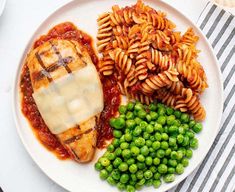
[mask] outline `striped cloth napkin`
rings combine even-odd
[[[209,2],[202,12],[198,20],[197,24],[201,29],[208,39],[212,46],[219,62],[221,71],[223,76],[224,94],[224,108],[220,130],[214,142],[207,155],[200,166],[188,177],[177,186],[169,191],[174,192],[235,192],[235,118],[235,75],[234,76],[235,69],[235,19],[233,15],[214,4]]]

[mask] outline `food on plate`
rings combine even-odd
[[[115,77],[122,94],[127,96],[130,99],[140,100],[142,102],[148,104],[155,99],[159,100],[167,105],[184,112],[192,114],[196,120],[200,121],[205,119],[206,113],[204,108],[200,102],[199,97],[208,86],[205,72],[202,66],[197,59],[199,51],[196,47],[198,38],[191,27],[182,35],[179,31],[175,31],[175,24],[167,18],[165,13],[156,10],[144,4],[140,0],[134,5],[121,8],[117,5],[112,7],[112,11],[101,14],[97,20],[98,24],[97,47],[102,56],[99,65],[99,72],[106,78],[113,76]]]
[[[107,151],[98,160],[95,165],[95,169],[99,171],[99,175],[102,180],[106,180],[109,184],[115,186],[120,190],[132,191],[139,190],[144,186],[152,186],[157,189],[161,184],[163,180],[165,183],[174,182],[176,174],[177,175],[183,174],[184,168],[188,166],[189,160],[193,154],[193,150],[198,147],[198,141],[194,133],[199,133],[202,129],[202,124],[195,121],[187,114],[159,103],[151,103],[148,105],[144,105],[139,102],[128,102],[127,105],[121,105],[119,108],[119,116],[110,119],[110,124],[114,130],[113,132],[114,138],[111,144],[107,146]]]
[[[28,55],[26,62],[29,69],[31,82],[33,89],[33,97],[40,113],[45,123],[53,134],[55,134],[64,147],[68,150],[69,154],[78,162],[86,162],[92,159],[96,147],[97,133],[95,127],[99,120],[100,113],[103,109],[103,91],[99,76],[93,63],[87,51],[82,46],[82,45],[75,41],[53,39],[32,50]]]
[[[113,84],[111,80],[106,80],[101,83],[96,68],[98,60],[92,46],[92,40],[88,35],[77,29],[71,22],[66,22],[53,27],[48,34],[41,36],[34,44],[33,48],[30,52],[22,69],[20,87],[22,95],[22,110],[34,129],[35,133],[44,146],[56,153],[59,158],[65,159],[70,157],[80,162],[90,161],[92,159],[96,145],[103,143],[106,137],[110,137],[112,133],[107,126],[103,130],[102,127],[106,123],[97,123],[100,121],[104,122],[104,118],[114,115],[119,105],[119,93]],[[111,96],[116,99],[111,107],[110,98]],[[104,104],[104,108],[105,114],[101,113]],[[103,90],[105,94],[103,99]]]

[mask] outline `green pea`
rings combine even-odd
[[[129,146],[130,145],[126,142],[124,142],[120,144],[120,148],[123,150],[128,148]]]
[[[149,106],[149,110],[154,111],[158,110],[157,109],[157,106],[153,103],[152,102]]]
[[[150,139],[150,134],[146,132],[143,133],[143,138],[147,140]]]
[[[122,149],[118,147],[119,148],[116,148],[115,152],[114,152],[116,156],[121,156],[122,152]]]
[[[105,167],[109,166],[110,164],[110,160],[109,159],[105,157],[101,157],[100,160],[101,165]]]
[[[176,110],[175,110],[174,114],[176,118],[180,119],[182,113],[180,111]]]
[[[131,102],[128,102],[127,106],[127,110],[132,111],[134,109],[135,103]]]
[[[143,146],[140,150],[140,153],[145,156],[147,156],[149,154],[149,150],[147,146]]]
[[[132,136],[131,133],[125,133],[125,136],[124,134],[125,141],[130,142],[132,140]]]
[[[144,176],[146,180],[147,178],[147,180],[153,177],[153,173],[149,170],[148,170],[144,172]]]
[[[96,162],[98,163],[95,163],[95,168],[98,172],[99,171],[103,169],[103,167],[100,162]]]
[[[175,173],[175,168],[173,167],[168,167],[168,169],[167,173],[171,174]]]
[[[145,160],[145,159],[144,155],[140,154],[137,156],[137,160],[140,162],[144,162]]]
[[[163,158],[161,163],[164,164],[168,165],[167,164],[168,162],[167,158],[163,157],[165,158]]]
[[[162,141],[161,144],[161,149],[165,149],[165,150],[169,147],[168,142],[164,141]]]
[[[111,175],[113,179],[118,181],[119,180],[121,175],[119,171],[117,170],[113,170],[111,173]]]
[[[134,120],[137,125],[140,124],[140,122],[143,120],[138,117],[137,116]]]
[[[135,190],[134,186],[130,185],[127,185],[126,190],[128,192],[135,192]]]
[[[170,137],[169,140],[169,146],[175,146],[176,144],[176,138],[172,137]]]
[[[162,144],[158,141],[154,141],[152,144],[152,148],[155,150],[159,149],[161,145]]]
[[[150,140],[146,140],[146,145],[147,147],[151,147],[153,142],[149,139]]]
[[[166,133],[162,133],[161,136],[162,140],[167,141],[169,138],[168,134]]]
[[[133,158],[129,158],[131,159],[127,159],[127,161],[126,161],[128,165],[131,165],[135,163],[135,159]]]
[[[125,138],[123,134],[119,139],[120,143],[120,144],[124,142],[125,142]]]
[[[143,186],[145,183],[146,182],[145,178],[143,178],[139,180],[137,184],[141,186]]]
[[[113,130],[113,136],[116,138],[121,138],[122,134],[122,132],[118,130]]]
[[[108,159],[110,160],[114,160],[116,157],[115,153],[109,153],[107,156]]]
[[[142,119],[144,119],[145,118],[147,114],[145,110],[141,109],[143,110],[139,110],[137,114],[138,117]]]
[[[202,124],[200,123],[196,123],[192,128],[192,130],[196,133],[197,133],[201,132],[202,128]]]
[[[149,122],[151,122],[152,119],[151,118],[150,114],[147,114],[146,116],[146,120]]]
[[[173,182],[175,179],[175,175],[173,174],[166,174],[165,176],[164,174],[163,180],[167,183]]]
[[[153,142],[155,141],[155,138],[153,134],[152,135],[151,134],[149,139]]]
[[[121,118],[125,120],[126,118],[125,114],[121,114],[120,113],[119,118]]]
[[[137,179],[136,174],[131,174],[130,176],[132,181],[137,181]]]
[[[167,107],[166,110],[166,114],[168,115],[172,115],[174,113],[174,109],[173,109],[169,107]]]
[[[165,151],[161,149],[158,149],[157,152],[157,157],[159,158],[163,158],[165,155]]]
[[[139,110],[143,110],[144,107],[143,106],[141,103],[136,103],[135,107],[134,105],[134,110],[139,111]]]
[[[120,178],[120,182],[124,184],[126,184],[129,180],[129,175],[127,174],[122,174]]]
[[[113,169],[113,165],[110,165],[105,168],[109,173],[111,173]]]
[[[158,114],[161,115],[165,115],[166,111],[165,107],[160,107],[158,110]]]
[[[184,147],[189,145],[189,143],[190,141],[188,136],[184,136],[184,140],[182,144],[183,147],[184,145]]]
[[[190,119],[190,116],[188,114],[184,113],[183,113],[180,118],[181,122],[186,123],[188,123]]]
[[[136,164],[132,164],[131,166],[130,164],[129,171],[132,173],[136,173],[138,169],[138,168]]]
[[[122,163],[122,159],[118,157],[113,161],[113,165],[115,168],[120,167],[118,166]]]
[[[140,153],[140,149],[138,147],[134,146],[132,147],[131,148],[131,152],[132,156],[136,156]]]
[[[124,149],[122,152],[122,157],[125,159],[129,159],[131,156],[131,151],[128,149]]]
[[[146,157],[145,161],[146,165],[151,166],[153,162],[153,161],[152,157],[148,156],[149,157]]]
[[[128,164],[126,162],[122,162],[118,167],[118,169],[122,172],[126,171],[127,169],[128,171]]]
[[[150,111],[150,114],[151,120],[157,120],[158,116],[159,115],[155,112],[154,111]]]
[[[133,132],[133,135],[136,136],[140,136],[142,132],[142,130],[140,126],[136,126]]]
[[[162,125],[164,125],[166,122],[166,117],[164,116],[159,116],[157,120],[157,124],[158,123]]]
[[[176,151],[172,151],[171,154],[171,159],[177,159],[177,152]]]
[[[171,167],[176,167],[177,165],[177,161],[174,159],[169,159],[168,161],[168,165],[173,166]]]
[[[180,162],[176,167],[176,173],[178,174],[182,174],[184,171],[184,167]]]
[[[133,112],[128,111],[126,114],[126,118],[127,120],[134,119],[134,115]]]
[[[169,147],[168,149],[165,150],[165,156],[170,156],[170,155],[172,151]]]
[[[198,140],[196,138],[192,138],[194,139],[191,139],[190,143],[190,147],[194,149],[197,149],[198,147]]]
[[[122,118],[116,118],[113,123],[113,127],[116,129],[121,129],[125,127],[125,120]]]
[[[161,141],[162,137],[160,133],[158,132],[156,132],[154,136],[155,136],[156,141]]]
[[[127,107],[123,105],[120,105],[119,108],[119,113],[121,114],[125,114],[127,111]]]
[[[171,115],[167,117],[167,125],[173,125],[174,123],[175,118],[176,119],[174,115]]]
[[[146,164],[142,162],[137,162],[137,166],[139,170],[142,170],[146,168]]]
[[[185,167],[187,167],[189,163],[189,160],[187,158],[183,158],[181,161],[181,164]]]
[[[146,131],[146,132],[150,134],[154,132],[154,128],[150,123],[148,126],[147,124]]]
[[[139,180],[143,178],[144,176],[144,174],[142,170],[138,170],[136,173],[136,176]]]
[[[152,173],[156,173],[157,171],[157,167],[156,166],[151,166],[149,169]]]
[[[173,125],[169,127],[168,132],[172,134],[173,133],[177,133],[178,131],[178,127],[174,125]]]
[[[148,124],[146,121],[141,121],[139,125],[142,129],[142,130],[146,130],[145,129]]]
[[[135,120],[131,119],[127,119],[129,120],[126,120],[126,128],[129,129],[133,129],[136,125],[136,124]]]
[[[112,142],[112,144],[115,148],[118,147],[119,147],[120,143],[119,139],[115,138],[114,138]]]
[[[161,181],[159,180],[153,180],[153,184],[154,188],[159,188],[161,184]]]
[[[116,185],[116,181],[110,176],[107,178],[107,182],[111,185],[113,186]]]
[[[153,159],[154,158],[156,157],[156,152],[151,152],[150,155]]]
[[[153,176],[155,180],[157,180],[161,178],[161,174],[158,172],[154,173],[154,176]]]
[[[154,127],[154,131],[162,133],[164,130],[161,124],[157,123],[155,123]]]
[[[141,147],[145,145],[145,139],[141,137],[139,137],[135,140],[135,144],[137,147]]]
[[[188,158],[191,158],[193,153],[191,149],[187,149],[186,152],[185,156]]]
[[[184,123],[183,125],[182,123],[182,126],[185,130],[186,131],[190,130],[189,129],[189,125]]]
[[[194,120],[190,120],[189,125],[190,128],[193,128],[196,123]]]
[[[153,164],[155,165],[159,165],[160,163],[160,159],[157,157],[156,156],[153,160]]]
[[[194,133],[191,131],[187,131],[185,135],[191,139],[195,137]]]
[[[184,157],[186,153],[186,149],[182,147],[181,147],[177,150],[180,151],[181,151],[183,155]]]
[[[184,136],[181,134],[180,133],[177,137],[177,143],[181,144],[181,142],[182,144],[184,140]]]
[[[178,129],[179,134],[180,134],[184,135],[186,132],[184,128],[185,127],[180,126]]]
[[[177,151],[176,160],[181,160],[183,158],[183,154],[182,151]]]
[[[160,174],[164,174],[167,173],[167,166],[164,164],[160,164],[158,167],[158,171]]]
[[[113,116],[113,118],[110,118],[109,123],[111,127],[115,127],[114,126],[116,120]]]
[[[146,186],[148,187],[153,185],[153,179],[149,178],[151,179],[146,180],[145,185]]]
[[[115,148],[113,144],[110,144],[107,148],[107,149],[109,152],[113,152]]]
[[[118,183],[117,184],[117,188],[121,191],[125,190],[126,189],[126,185],[120,182]]]

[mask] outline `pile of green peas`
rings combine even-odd
[[[110,118],[110,125],[114,128],[113,133],[114,138],[111,144],[107,147],[107,151],[99,159],[95,165],[95,169],[100,172],[100,178],[107,181],[111,185],[116,186],[120,191],[125,190],[128,192],[134,192],[135,190],[139,190],[144,186],[152,186],[157,189],[161,185],[162,180],[167,183],[175,181],[175,174],[182,174],[189,163],[189,159],[192,157],[193,153],[192,149],[196,149],[198,146],[198,141],[195,137],[195,133],[199,133],[202,129],[202,124],[194,121],[188,114],[175,110],[160,103],[152,103],[149,105],[144,105],[139,102],[130,102],[126,105],[121,105],[119,108],[119,116],[115,118]]]

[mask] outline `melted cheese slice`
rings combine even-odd
[[[87,66],[81,69],[67,75],[50,83],[48,87],[43,87],[38,90],[34,92],[33,97],[36,103],[40,113],[45,122],[50,130],[53,134],[57,134],[61,133],[82,123],[101,112],[103,109],[103,93],[101,83],[98,74],[94,65],[89,63]]]

